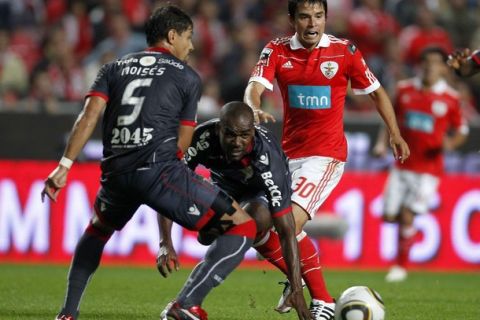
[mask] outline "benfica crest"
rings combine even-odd
[[[337,63],[333,61],[326,61],[322,63],[321,62],[320,69],[321,71],[327,79],[331,79],[334,77],[338,70],[338,63]]]

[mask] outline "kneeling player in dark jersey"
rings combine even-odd
[[[254,115],[252,109],[242,102],[231,102],[222,107],[219,119],[210,120],[196,128],[192,142],[185,155],[185,159],[192,171],[200,164],[210,169],[212,182],[239,202],[243,207],[257,222],[257,235],[254,247],[261,253],[276,251],[276,264],[288,277],[292,284],[292,292],[285,302],[290,306],[304,304],[297,242],[295,232],[295,224],[291,211],[291,180],[286,157],[274,136],[264,127],[254,125]],[[171,262],[178,269],[178,261],[171,240],[171,221],[159,215],[162,238],[160,250],[157,262],[159,270],[165,277],[172,269]],[[213,241],[218,233],[214,225],[212,228],[204,228],[199,234],[199,241],[205,245],[213,242],[212,247],[216,246],[221,240]],[[169,305],[163,313],[165,317],[169,311]],[[178,297],[187,294],[185,288]],[[272,223],[276,232],[271,231]]]
[[[208,250],[204,263],[194,271],[202,274],[207,270],[215,270],[201,278],[191,276],[186,290],[190,294],[178,300],[172,308],[175,312],[174,319],[207,319],[207,314],[201,307],[201,303],[212,288],[218,285],[242,261],[244,254],[251,246],[256,233],[255,221],[222,191],[193,172],[176,156],[190,145],[195,123],[197,104],[201,94],[201,82],[199,76],[184,62],[193,48],[192,39],[193,23],[189,16],[175,6],[167,6],[154,11],[145,28],[148,43],[151,47],[141,52],[132,53],[102,67],[86,99],[84,107],[73,128],[60,163],[46,180],[42,195],[56,201],[59,192],[66,184],[68,171],[91,135],[96,124],[103,113],[102,129],[104,153],[101,165],[102,172],[101,185],[94,204],[95,215],[77,244],[68,277],[68,284],[65,302],[56,319],[75,320],[78,316],[79,304],[88,282],[99,265],[104,246],[115,230],[120,230],[129,221],[140,205],[146,204],[189,230],[201,230],[207,226],[215,226],[221,235],[216,244]]]

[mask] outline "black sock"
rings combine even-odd
[[[177,299],[180,305],[187,308],[196,305],[201,305],[207,294],[215,287],[222,283],[227,276],[238,266],[243,259],[245,253],[251,246],[254,240],[248,237],[232,234],[224,234],[216,239],[207,251],[205,258],[202,264],[197,266],[188,279]]]
[[[81,299],[89,280],[99,265],[104,247],[110,235],[99,235],[98,229],[91,233],[92,227],[91,224],[84,233],[77,244],[72,262],[70,268],[68,276],[68,285],[64,305],[61,312],[63,314],[77,316],[79,306]]]

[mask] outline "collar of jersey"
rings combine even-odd
[[[298,39],[298,35],[299,34],[295,33],[290,40],[290,46],[292,50],[305,49]],[[323,47],[329,47],[330,43],[330,41],[327,34],[323,33],[321,38],[319,42],[316,47],[316,48]]]
[[[431,87],[430,91],[431,91],[436,94],[441,94],[445,92],[448,88],[448,84],[447,83],[444,79],[440,79]],[[421,78],[417,77],[413,79],[414,86],[418,89],[422,89],[422,83]]]
[[[146,49],[145,50],[145,51],[150,52],[159,52],[164,53],[171,54],[170,50],[167,49],[163,47],[150,47]]]

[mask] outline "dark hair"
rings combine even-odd
[[[168,5],[157,9],[154,11],[148,20],[145,25],[145,31],[147,43],[149,46],[153,46],[159,41],[167,38],[169,31],[173,29],[180,34],[193,27],[193,22],[189,15],[176,6]]]
[[[419,58],[419,62],[421,62],[425,61],[427,55],[432,54],[439,54],[442,58],[442,60],[446,63],[448,59],[448,54],[446,50],[441,47],[433,46],[429,46],[422,50],[420,55]]]
[[[318,3],[322,4],[325,12],[325,17],[327,17],[328,10],[327,1],[328,0],[288,0],[288,14],[293,18],[294,18],[297,11],[298,5],[301,3],[308,2],[309,4],[313,4]]]

